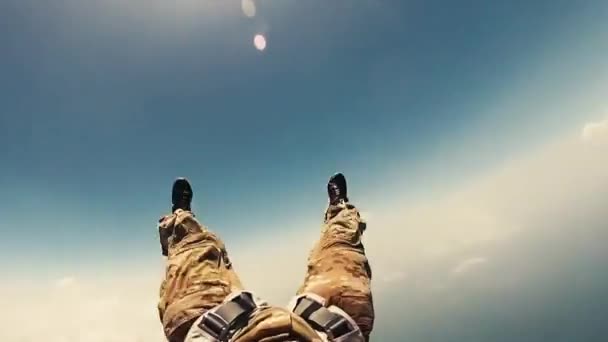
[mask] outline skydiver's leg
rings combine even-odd
[[[183,342],[188,331],[193,322],[208,310],[223,302],[230,293],[242,290],[242,286],[238,276],[232,267],[223,242],[198,221],[190,210],[191,195],[187,202],[175,205],[174,199],[174,212],[170,215],[162,217],[159,221],[159,232],[163,254],[167,256],[165,279],[162,281],[158,306],[159,313],[165,334],[170,342]]]
[[[312,293],[322,297],[326,302],[326,306],[335,305],[344,311],[354,319],[367,341],[373,328],[374,318],[374,310],[371,289],[371,271],[361,239],[366,226],[355,206],[349,203],[346,194],[346,182],[343,176],[337,175],[331,178],[328,187],[330,202],[325,217],[320,238],[310,253],[307,273],[303,284],[298,291],[298,294]]]
[[[232,268],[223,243],[196,220],[191,212],[178,209],[175,213],[161,219],[160,229],[169,229],[174,232],[168,242],[168,257],[167,276],[161,287],[161,297],[159,309],[166,336],[170,342],[202,342],[209,341],[205,329],[201,327],[205,312],[212,309],[227,308],[226,302],[242,293],[243,288],[237,275]],[[287,341],[288,337],[304,342],[321,342],[320,336],[302,318],[283,308],[272,307],[259,298],[252,296],[256,309],[246,314],[248,318],[245,323],[239,325],[230,341],[241,342],[276,341]]]

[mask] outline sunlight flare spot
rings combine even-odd
[[[259,34],[256,34],[253,41],[255,47],[260,51],[266,50],[265,49],[267,45],[266,39],[263,35]]]
[[[251,18],[255,16],[256,12],[256,8],[255,4],[253,0],[242,0],[241,5],[244,15]]]

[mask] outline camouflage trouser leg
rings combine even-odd
[[[205,312],[221,304],[229,295],[242,291],[243,287],[229,260],[225,247],[221,240],[198,222],[189,211],[177,210],[174,214],[161,218],[159,228],[161,244],[168,255],[166,275],[160,290],[159,312],[166,336],[170,342],[209,342],[199,325]],[[283,308],[270,307],[264,302],[256,298],[258,309],[253,312],[246,325],[238,331],[231,341],[240,342],[279,341],[295,340],[307,342],[321,342],[320,336],[301,318]]]
[[[168,255],[165,278],[161,285],[158,307],[165,334],[170,342],[183,342],[188,330],[194,321],[203,313],[221,303],[231,292],[242,290],[242,285],[232,266],[223,242],[195,219],[193,213],[179,209],[171,215],[160,218],[159,231],[163,251]]]
[[[327,306],[335,305],[351,316],[359,326],[364,336],[368,340],[373,327],[374,319],[374,312],[371,288],[371,271],[361,239],[362,234],[366,227],[357,209],[349,203],[342,203],[328,207],[320,239],[312,250],[309,257],[307,274],[304,282],[297,294],[310,293],[318,295],[325,299]]]

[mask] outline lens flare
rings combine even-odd
[[[255,16],[256,12],[256,8],[255,4],[253,0],[242,0],[241,4],[242,6],[242,10],[245,16],[250,17],[250,18]]]
[[[265,49],[267,45],[266,39],[263,35],[259,34],[256,34],[253,41],[255,47],[260,51],[266,50]]]

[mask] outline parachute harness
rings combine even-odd
[[[289,306],[290,310],[301,317],[310,324],[312,328],[326,334],[328,341],[335,342],[364,342],[365,340],[357,324],[346,312],[335,306],[325,307],[325,300],[315,294],[307,293],[295,297],[291,302]]]
[[[222,304],[206,312],[203,316],[198,326],[213,338],[218,341],[228,341],[233,333],[238,329],[245,325],[250,314],[258,307],[250,292],[243,291],[236,293],[230,297]]]
[[[353,319],[341,309],[335,306],[325,307],[324,299],[314,294],[307,293],[294,297],[290,303],[288,309],[305,320],[315,330],[326,335],[327,341],[336,342],[364,342],[365,340],[359,328]],[[247,291],[240,291],[232,294],[221,304],[208,311],[201,316],[198,326],[208,337],[197,336],[205,341],[225,342],[230,341],[235,332],[247,325],[248,320],[253,312],[258,308],[267,304],[254,297],[252,293]]]

